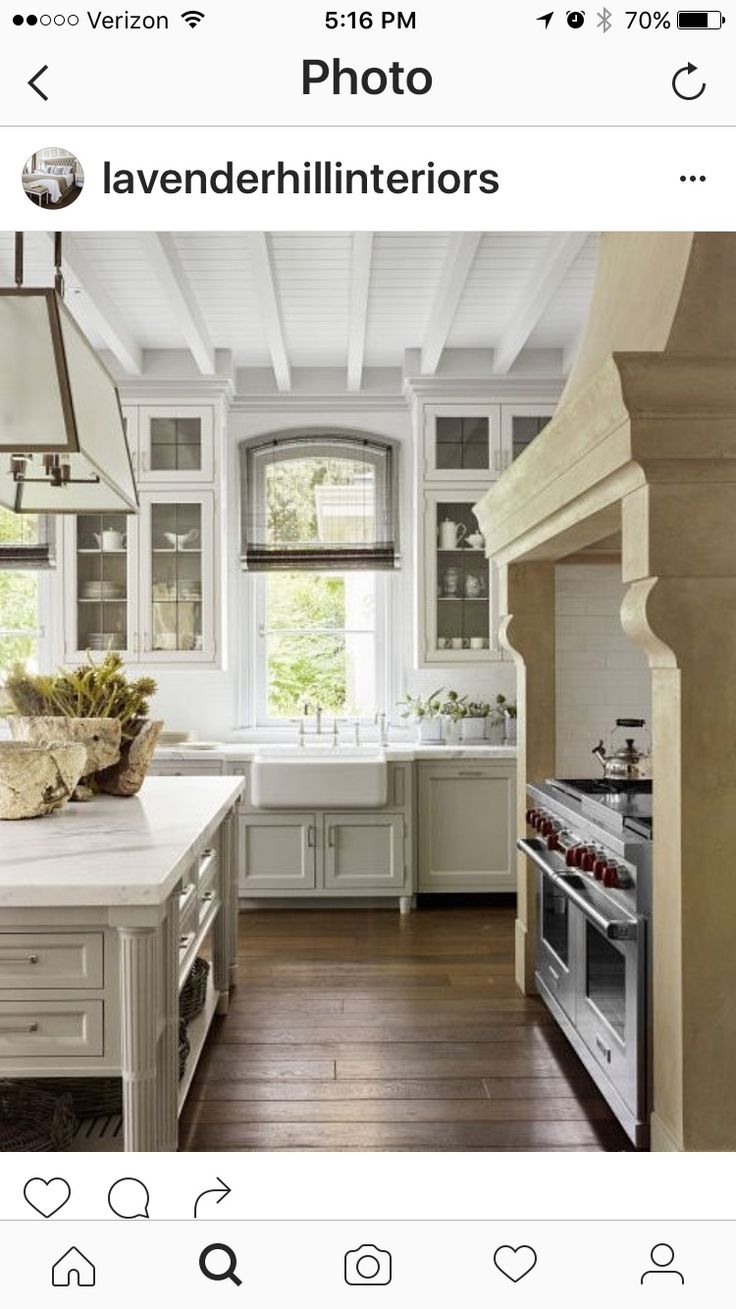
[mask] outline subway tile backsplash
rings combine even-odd
[[[625,591],[617,565],[563,565],[557,569],[557,775],[570,777],[599,775],[600,767],[591,754],[592,747],[602,736],[606,744],[617,717],[641,717],[647,720],[646,738],[649,734],[651,698],[649,666],[646,657],[626,636],[620,623],[620,606]]]

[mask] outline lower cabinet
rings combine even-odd
[[[286,891],[313,891],[316,887],[317,828],[314,814],[241,814],[239,821],[239,890],[246,895],[255,890]]]
[[[410,895],[412,891],[411,861],[404,814],[375,812],[289,813],[241,813],[239,818],[239,842],[240,894],[247,897],[254,893],[275,895],[299,892],[316,892],[324,895],[357,894],[389,894]]]
[[[362,814],[335,814],[325,814],[324,887],[338,891],[345,888],[401,890],[406,882],[404,827],[403,815],[397,814],[368,813]]]
[[[515,767],[510,763],[466,764],[419,762],[418,770],[418,890],[422,892],[515,891]]]

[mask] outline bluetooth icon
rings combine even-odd
[[[605,6],[603,11],[598,14],[598,27],[603,29],[604,34],[608,32],[612,26],[612,13]]]

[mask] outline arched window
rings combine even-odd
[[[393,444],[365,434],[320,430],[280,433],[241,446],[241,554],[243,569],[251,576],[252,618],[252,720],[268,724],[320,709],[337,718],[369,719],[387,706],[389,650],[388,630],[390,573],[398,566],[396,451]]]
[[[396,566],[397,557],[393,445],[363,435],[316,432],[297,435],[287,434],[243,447],[243,566],[252,571],[307,569],[342,571],[349,569],[389,569]]]

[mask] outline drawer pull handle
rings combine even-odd
[[[32,965],[38,964],[40,957],[36,954],[30,954],[24,957],[20,957],[0,956],[0,964],[6,964],[12,966],[16,966],[21,964]]]
[[[548,973],[555,985],[559,985],[560,977],[556,970],[550,965],[548,965],[547,968]]]
[[[472,771],[466,770],[464,771],[459,771],[458,776],[465,778],[482,778],[484,775],[482,771],[478,770]]]
[[[9,1035],[34,1033],[38,1031],[38,1022],[33,1022],[22,1026],[0,1026],[0,1034],[9,1034]]]
[[[213,900],[215,895],[215,890],[208,890],[202,894],[201,899],[204,902],[209,902]]]
[[[180,936],[179,941],[179,946],[180,950],[186,949],[193,939],[194,933],[184,935]]]

